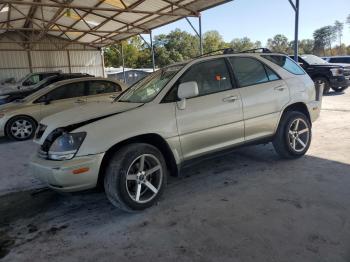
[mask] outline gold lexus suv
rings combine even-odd
[[[57,191],[70,192],[88,189],[103,185],[108,199],[116,206],[125,210],[141,210],[151,206],[158,200],[165,188],[168,175],[179,175],[182,166],[204,155],[251,143],[272,142],[277,152],[281,157],[291,159],[303,156],[310,147],[312,124],[318,117],[320,112],[322,93],[301,67],[287,56],[269,52],[265,49],[260,52],[254,51],[241,53],[204,56],[185,63],[176,64],[159,70],[137,83],[123,93],[112,103],[92,103],[56,114],[42,120],[36,134],[35,140],[39,145],[38,151],[34,156],[31,163],[31,170],[35,176]]]

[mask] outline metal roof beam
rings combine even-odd
[[[118,8],[112,7],[114,8],[106,7],[96,7],[80,5],[71,4],[63,3],[60,4],[56,3],[50,3],[34,2],[18,1],[0,0],[0,4],[3,4],[22,5],[51,7],[58,8],[79,9],[85,11],[83,10],[93,11],[91,10],[100,11],[107,11],[125,13],[133,13],[151,15],[169,16],[182,17],[186,15],[187,16],[196,16],[198,15],[190,14],[181,14],[169,13],[157,11],[151,12],[153,11],[135,10],[129,7],[127,8]]]

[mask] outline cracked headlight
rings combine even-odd
[[[86,136],[86,132],[81,132],[79,133],[64,133],[56,139],[52,145],[51,146],[48,153],[48,158],[52,160],[69,160],[73,158],[79,149]]]

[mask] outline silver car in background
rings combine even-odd
[[[6,136],[15,140],[24,140],[32,138],[41,119],[48,116],[67,109],[80,106],[89,102],[108,101],[112,102],[117,97],[119,93],[126,89],[125,85],[119,81],[103,78],[87,77],[61,81],[50,85],[28,96],[24,99],[0,106],[0,136]]]

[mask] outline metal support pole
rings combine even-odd
[[[67,52],[67,57],[68,65],[69,73],[72,73],[71,63],[70,54],[69,50],[65,51]]]
[[[294,59],[297,63],[298,61],[298,49],[299,43],[298,45],[299,27],[299,0],[296,0],[296,1],[295,5],[292,0],[289,0],[289,1],[295,12],[295,29],[294,46]]]
[[[153,72],[155,72],[155,56],[154,51],[153,40],[152,31],[150,31],[150,42],[151,50],[152,58]]]
[[[29,50],[27,50],[27,54],[28,62],[30,73],[33,73],[33,68],[32,64],[31,51]]]
[[[105,70],[104,55],[104,51],[101,47],[101,52],[100,50],[101,54],[101,63],[102,73],[102,77],[105,77]]]
[[[121,51],[122,61],[123,75],[123,79],[124,83],[126,83],[126,79],[125,66],[124,51],[123,44],[121,41]]]
[[[199,32],[200,48],[200,55],[203,55],[203,44],[202,29],[202,22],[201,15],[200,13],[198,18],[199,20]]]

